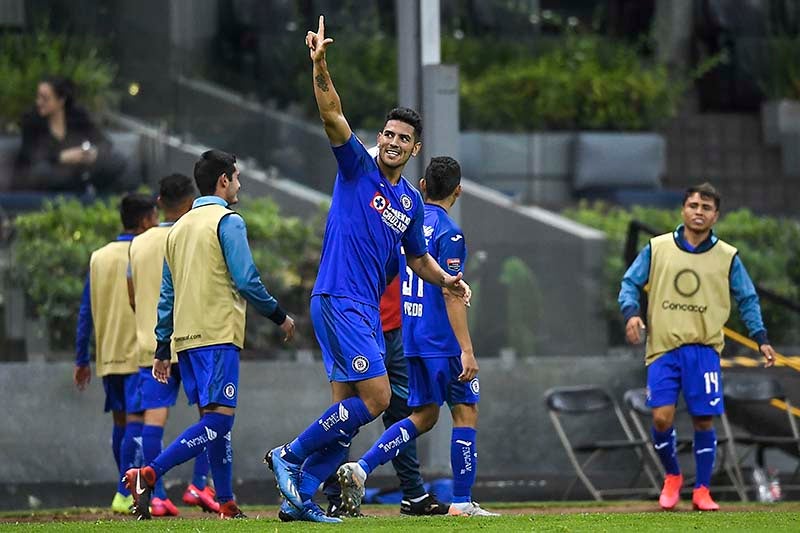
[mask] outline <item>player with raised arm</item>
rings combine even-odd
[[[407,160],[420,151],[422,126],[420,116],[411,109],[397,108],[390,111],[377,137],[378,155],[373,159],[351,130],[332,82],[326,60],[326,50],[333,40],[325,36],[324,18],[320,16],[318,32],[308,32],[306,40],[313,66],[314,92],[321,118],[338,165],[331,206],[327,220],[319,270],[311,300],[311,317],[331,386],[333,404],[292,441],[268,451],[265,460],[274,472],[280,491],[286,499],[283,510],[299,520],[334,522],[338,519],[325,516],[311,498],[317,488],[340,464],[357,430],[380,415],[389,406],[391,391],[383,359],[384,345],[379,313],[379,299],[386,285],[386,265],[393,250],[401,243],[405,247],[408,265],[418,276],[436,286],[445,288],[464,304],[469,302],[470,291],[461,274],[451,275],[444,271],[427,252],[422,229],[424,214],[423,203],[418,191],[401,175]]]
[[[352,513],[358,512],[364,494],[366,478],[377,467],[391,460],[420,435],[432,429],[439,418],[440,406],[445,402],[449,404],[453,422],[451,441],[451,464],[454,478],[453,501],[449,510],[449,515],[470,516],[499,516],[483,509],[472,500],[471,489],[475,479],[477,467],[476,446],[479,392],[478,369],[467,324],[467,312],[463,303],[448,292],[423,281],[406,264],[405,255],[401,253],[403,345],[409,371],[409,390],[408,405],[413,408],[412,414],[388,428],[358,462],[347,463],[338,469],[343,505]],[[461,173],[459,164],[451,157],[433,157],[420,184],[425,197],[425,218],[424,229],[429,252],[443,269],[454,274],[463,273],[467,253],[463,232],[447,213],[461,194]]]

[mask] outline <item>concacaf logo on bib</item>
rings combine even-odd
[[[236,389],[235,385],[231,382],[230,382],[224,386],[223,392],[224,396],[228,399],[233,399],[236,393]]]
[[[354,358],[352,362],[352,366],[353,370],[359,373],[365,373],[369,368],[369,361],[364,355],[359,355]]]
[[[478,378],[475,378],[471,380],[470,384],[470,388],[473,393],[477,395],[480,391],[480,387]]]

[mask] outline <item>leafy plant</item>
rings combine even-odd
[[[49,75],[68,77],[75,83],[79,102],[90,110],[99,110],[110,106],[115,96],[110,88],[116,74],[116,66],[100,52],[100,48],[89,40],[71,35],[50,32],[43,26],[31,32],[18,34],[7,33],[0,35],[0,100],[3,104],[0,108],[0,128],[13,130],[22,114],[32,107],[38,81]]]
[[[793,277],[793,268],[797,269],[798,253],[797,244],[800,240],[800,225],[796,220],[756,215],[745,208],[723,214],[714,228],[717,235],[737,248],[744,265],[755,283],[793,300],[800,300],[800,288],[797,277]],[[622,257],[629,223],[634,219],[666,232],[675,228],[681,219],[678,211],[640,207],[627,210],[600,202],[592,204],[583,201],[578,207],[565,210],[563,214],[576,221],[605,232],[608,240],[607,253],[603,276],[605,311],[615,335],[614,340],[619,343],[624,342],[622,337],[623,325],[617,302],[621,279],[627,267]],[[762,314],[771,339],[774,343],[789,344],[798,342],[800,316],[784,308],[762,299]],[[743,333],[747,332],[736,312],[732,312],[729,324],[736,330]],[[643,247],[649,238],[641,233],[639,245]]]
[[[23,288],[29,301],[29,313],[46,321],[52,348],[69,350],[74,344],[77,314],[91,253],[113,239],[120,231],[117,197],[85,205],[74,199],[61,199],[48,203],[41,211],[18,216],[14,224],[16,234],[13,243],[13,259],[10,272],[13,282]],[[240,212],[246,221],[254,259],[270,292],[295,319],[299,329],[298,347],[314,342],[308,315],[308,298],[315,278],[321,244],[322,214],[307,220],[282,216],[277,205],[269,199],[244,199]],[[248,334],[248,347],[260,350],[272,348],[280,344],[274,325],[266,320],[255,320],[251,312]]]

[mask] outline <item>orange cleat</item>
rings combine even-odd
[[[659,499],[660,507],[665,510],[671,510],[675,508],[680,499],[680,492],[683,482],[683,477],[681,474],[675,475],[667,474],[664,483]]]
[[[153,497],[150,503],[150,511],[152,516],[179,516],[179,511],[176,506],[172,503],[170,499],[162,499],[155,497]]]
[[[718,511],[720,508],[718,504],[712,499],[708,487],[702,486],[694,489],[692,500],[694,510],[705,511]]]
[[[219,517],[222,519],[243,519],[248,518],[238,507],[235,501],[231,500],[224,503],[219,504]]]
[[[217,513],[219,512],[219,504],[215,499],[215,491],[211,486],[207,485],[204,489],[201,490],[191,483],[187,488],[183,495],[182,500],[185,504],[192,506],[199,506],[204,512]]]
[[[151,467],[147,466],[142,468],[133,468],[126,471],[124,479],[127,487],[133,497],[133,512],[137,517],[138,520],[146,520],[151,518],[149,507],[153,489],[156,481],[156,473]]]

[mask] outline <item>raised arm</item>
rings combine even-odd
[[[310,57],[313,63],[314,94],[327,136],[333,146],[339,146],[345,144],[350,138],[352,134],[351,128],[343,114],[341,100],[333,85],[326,61],[326,49],[334,40],[325,36],[324,16],[320,15],[317,32],[308,31],[305,40],[310,52]]]

